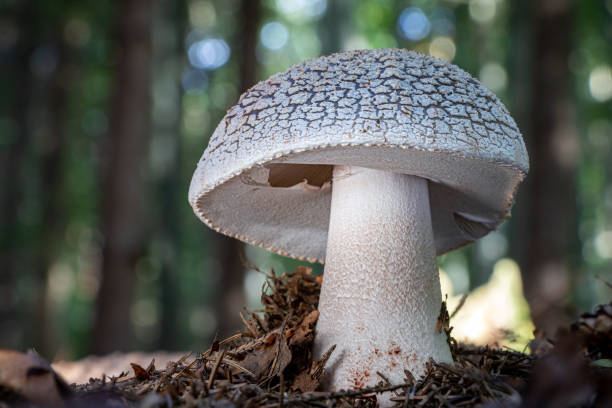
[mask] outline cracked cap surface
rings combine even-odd
[[[494,94],[460,68],[441,60],[402,49],[351,51],[322,57],[296,65],[257,84],[242,95],[238,103],[229,110],[214,132],[193,176],[189,193],[189,201],[200,219],[215,230],[280,254],[300,259],[324,262],[331,193],[329,178],[332,165],[352,165],[420,176],[429,180],[431,211],[437,254],[443,253],[478,239],[497,227],[509,214],[516,188],[528,170],[528,155],[519,130],[505,107]]]

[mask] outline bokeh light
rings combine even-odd
[[[493,231],[481,239],[477,243],[477,249],[480,256],[483,259],[491,262],[499,259],[506,254],[508,247],[508,242],[506,237],[499,231]]]
[[[282,48],[286,45],[289,38],[289,32],[286,26],[279,22],[272,22],[265,24],[261,30],[260,39],[264,47],[270,50],[278,50]]]
[[[197,0],[189,2],[189,20],[192,26],[196,27],[200,29],[205,29],[209,28],[213,26],[215,22],[217,17],[215,8],[211,1],[203,0]]]
[[[230,48],[224,40],[219,38],[206,38],[202,40],[194,42],[188,49],[188,57],[192,66],[196,68],[208,70],[213,70],[221,67],[229,60],[230,54]]]
[[[298,20],[303,18],[312,19],[318,18],[324,14],[327,8],[327,0],[276,0],[276,8],[283,14],[290,19]]]
[[[208,125],[210,120],[208,111],[206,109],[209,105],[205,94],[203,95],[199,95],[198,98],[186,98],[184,102],[184,111],[182,119],[182,125],[186,136],[194,139],[201,138],[202,132]]]
[[[587,129],[587,140],[590,147],[601,153],[607,152],[612,144],[611,136],[612,134],[612,122],[608,120],[604,119],[600,119],[590,123]]]
[[[450,280],[452,284],[452,294],[456,295],[466,293],[470,290],[470,279],[468,267],[465,258],[461,257],[455,257],[457,258],[450,262],[444,267],[444,271],[447,276]]]
[[[317,57],[321,54],[321,42],[317,33],[316,30],[311,27],[305,26],[300,26],[292,29],[290,42],[296,55],[300,61],[306,60]]]
[[[507,74],[505,68],[497,62],[488,62],[481,67],[479,74],[479,79],[483,84],[487,88],[494,92],[499,92],[505,90],[507,86]]]
[[[431,24],[427,17],[420,8],[410,7],[403,10],[398,19],[398,25],[400,32],[403,36],[405,38],[411,41],[419,41],[425,38],[430,34]]]
[[[75,283],[74,274],[71,268],[66,264],[62,262],[57,262],[50,267],[48,272],[49,278],[47,282],[48,287],[47,290],[51,301],[55,303],[59,303],[63,304],[67,302],[74,289]]]
[[[438,7],[432,12],[430,17],[431,25],[431,31],[434,35],[445,36],[452,36],[455,30],[455,15],[453,11],[447,8],[442,7]]]
[[[190,311],[188,324],[189,323],[189,330],[195,335],[202,338],[206,338],[213,334],[213,332],[217,326],[218,322],[213,309],[207,306],[199,306]]]
[[[612,98],[612,69],[606,65],[599,65],[592,70],[589,75],[589,91],[594,100],[600,102],[605,102]]]
[[[131,321],[134,326],[134,336],[144,343],[153,343],[159,337],[159,323],[161,306],[158,301],[152,299],[144,298],[135,301],[130,310],[130,317]]]
[[[344,40],[343,45],[343,51],[356,50],[369,48],[369,44],[367,39],[363,35],[359,35],[355,34],[348,37]]]
[[[184,91],[189,94],[198,94],[203,92],[207,89],[208,85],[208,78],[205,72],[200,70],[192,69],[188,69],[183,75],[181,79],[181,84]]]
[[[451,38],[447,37],[437,37],[430,43],[429,50],[430,55],[450,62],[454,59],[456,52],[456,47],[454,42]]]
[[[612,259],[612,230],[605,230],[598,233],[594,240],[595,250],[598,256],[603,259]]]
[[[496,14],[496,0],[470,0],[468,6],[469,13],[471,18],[475,21],[479,23],[487,23],[491,22],[494,18]]]
[[[522,349],[532,335],[534,327],[529,315],[529,309],[523,294],[521,274],[517,263],[513,259],[505,258],[496,262],[493,268],[493,272],[488,282],[472,291],[452,322],[454,338],[474,344],[489,344],[494,342],[517,349]],[[449,291],[449,298],[447,302],[448,309],[452,311],[456,308],[461,300],[461,296],[452,296],[453,291]],[[504,338],[504,333],[508,329],[516,338]]]

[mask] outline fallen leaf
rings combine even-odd
[[[149,372],[139,365],[134,363],[130,363],[134,372],[135,377],[140,380],[147,380],[151,377],[150,376]]]
[[[305,370],[299,373],[294,380],[292,386],[292,391],[299,391],[304,393],[313,391],[317,389],[319,385],[324,372],[324,368],[329,358],[335,349],[335,344],[318,360],[313,360],[312,364],[309,370]]]
[[[318,386],[320,381],[312,377],[309,372],[303,371],[297,375],[293,382],[292,389],[296,392],[302,392],[302,393],[315,391]]]
[[[271,346],[275,341],[277,334],[276,332],[270,332],[265,338],[263,344],[258,348],[266,348]]]
[[[271,332],[266,337],[263,344],[271,338],[273,343],[263,347],[257,347],[250,353],[240,363],[243,367],[253,373],[256,378],[271,378],[279,375],[291,361],[292,356],[284,336],[277,335],[277,332]]]
[[[308,336],[314,333],[314,327],[318,319],[319,315],[319,310],[314,310],[306,316],[303,320],[301,324],[296,328],[292,336],[289,344],[292,346],[303,343],[305,342]]]

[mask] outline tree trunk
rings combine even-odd
[[[156,18],[166,27],[172,26],[175,34],[175,42],[170,42],[166,39],[161,39],[155,47],[156,67],[162,67],[157,73],[159,77],[155,81],[172,81],[176,88],[177,100],[172,102],[176,110],[171,114],[167,112],[160,120],[154,119],[154,136],[164,140],[163,145],[173,152],[157,182],[157,199],[160,204],[160,218],[157,226],[158,232],[158,239],[162,246],[163,252],[159,254],[161,262],[160,291],[161,309],[159,347],[166,350],[177,349],[182,344],[176,340],[180,329],[179,308],[180,304],[179,265],[180,221],[180,213],[176,198],[183,198],[181,175],[181,126],[182,96],[180,77],[184,67],[173,63],[169,69],[167,62],[172,61],[183,54],[183,42],[185,37],[187,12],[185,2],[168,0],[160,2],[160,9]]]
[[[218,336],[223,337],[233,334],[242,324],[238,315],[247,302],[244,291],[244,267],[242,260],[243,244],[235,239],[217,234],[212,244],[222,266],[221,286],[219,290],[219,296],[217,300],[216,313],[219,319],[218,330]],[[258,36],[257,29],[260,17],[260,0],[240,0],[239,28],[237,36],[240,46],[240,92],[242,93],[255,84],[257,63],[255,51]]]
[[[24,340],[24,328],[22,322],[28,319],[16,296],[15,289],[19,274],[23,271],[24,253],[23,255],[22,228],[19,217],[19,209],[22,204],[25,179],[23,175],[23,168],[31,135],[28,117],[32,79],[30,67],[30,57],[34,46],[33,31],[37,31],[34,7],[28,2],[21,2],[15,7],[13,15],[15,25],[21,29],[12,57],[5,63],[1,64],[2,88],[9,96],[11,103],[3,116],[13,119],[9,134],[4,134],[9,142],[0,149],[0,229],[0,300],[0,337],[0,347],[19,348]]]
[[[147,190],[145,173],[147,161],[150,121],[151,37],[152,6],[150,0],[125,0],[118,3],[118,35],[116,45],[118,57],[115,72],[115,81],[110,122],[109,144],[105,163],[104,198],[102,220],[102,229],[105,239],[103,251],[102,279],[98,297],[97,311],[92,343],[92,352],[99,353],[132,348],[132,330],[130,315],[135,277],[135,265],[145,250],[147,227],[145,215]]]
[[[518,109],[523,105],[523,109],[518,118],[519,124],[523,129],[530,157],[530,172],[523,187],[515,216],[516,225],[513,241],[517,247],[515,253],[522,267],[524,292],[530,305],[532,318],[536,326],[552,335],[557,328],[569,323],[571,317],[569,289],[572,285],[573,255],[576,249],[576,202],[575,179],[578,144],[569,89],[568,57],[570,52],[570,37],[572,21],[571,1],[540,0],[525,8],[532,9],[532,32],[527,32],[523,26],[516,35],[519,47],[532,47],[527,64],[529,77],[518,78],[517,84],[527,82],[515,92],[515,103]],[[524,10],[519,3],[516,7],[519,14]],[[520,17],[516,16],[517,25],[523,24]],[[530,100],[532,104],[524,104],[525,100]]]
[[[47,295],[48,272],[56,258],[58,247],[58,236],[61,236],[64,222],[64,213],[61,206],[61,195],[63,183],[63,174],[62,170],[64,146],[64,130],[67,101],[67,84],[68,78],[65,71],[66,49],[61,37],[56,39],[53,47],[57,50],[58,66],[52,76],[45,80],[42,86],[40,98],[43,102],[45,109],[49,109],[49,131],[45,133],[44,149],[38,160],[41,162],[40,172],[41,188],[40,198],[42,210],[41,231],[37,241],[36,265],[37,273],[36,281],[39,285],[35,311],[37,324],[33,325],[35,344],[39,352],[45,355],[52,356],[56,349],[53,317],[49,308],[49,299]]]

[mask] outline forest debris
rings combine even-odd
[[[333,345],[319,360],[313,360],[312,364],[309,370],[304,370],[297,375],[293,383],[292,389],[293,391],[310,392],[316,390],[320,384],[321,378],[324,372],[324,368],[328,360],[335,349],[337,345]]]
[[[217,372],[225,354],[225,350],[221,350],[218,354],[217,358],[214,365],[210,375],[209,380],[207,384],[207,389],[211,389],[213,385],[215,376]]]
[[[277,375],[284,370],[291,360],[291,353],[287,345],[287,342],[283,335],[278,335],[278,332],[270,332],[266,337],[261,345],[255,347],[255,349],[247,355],[245,359],[240,362],[242,366],[254,374],[256,379],[265,378],[271,378]],[[272,343],[267,343],[267,339],[271,339]]]
[[[525,394],[525,406],[543,407],[578,406],[592,406],[594,401],[600,401],[593,406],[611,406],[612,402],[612,391],[609,386],[612,382],[612,371],[608,369],[599,370],[589,366],[588,360],[582,351],[586,346],[583,342],[583,338],[574,332],[562,329],[557,336],[554,347],[550,353],[534,361],[533,374],[528,384]]]
[[[449,314],[446,305],[446,300],[441,303],[441,307],[437,322],[437,330],[440,334],[441,333],[443,328],[446,331],[450,331],[450,325],[449,327],[450,319]]]
[[[441,307],[437,322],[437,331],[440,333],[443,329],[446,335],[446,340],[450,350],[453,361],[457,360],[456,359],[456,354],[455,350],[457,346],[455,339],[451,335],[451,333],[453,328],[450,324],[450,317],[447,308],[447,304],[445,299],[441,304]],[[462,305],[460,304],[457,308],[453,314],[454,315]]]
[[[546,406],[546,399],[554,387],[564,387],[569,391],[563,395],[569,401],[572,393],[581,394],[579,401],[589,398],[608,403],[612,369],[605,366],[610,356],[601,339],[605,339],[610,306],[603,306],[583,316],[569,333],[575,340],[573,348],[564,346],[564,341],[547,339],[543,333],[536,334],[531,355],[513,351],[457,344],[449,333],[453,329],[444,303],[441,307],[439,328],[446,331],[455,359],[454,366],[430,362],[425,376],[417,380],[408,374],[404,384],[334,392],[317,392],[328,358],[333,352],[333,347],[318,361],[313,358],[312,349],[318,312],[317,308],[320,279],[312,275],[309,268],[299,267],[295,273],[279,276],[272,273],[268,276],[269,292],[262,295],[264,309],[261,313],[244,312],[246,331],[214,343],[214,347],[188,362],[186,356],[163,370],[151,370],[149,380],[139,380],[133,376],[123,382],[96,380],[76,388],[78,397],[90,395],[94,392],[121,392],[125,407],[131,401],[157,401],[155,406],[210,406],[263,407],[293,406],[310,407],[375,407],[377,393],[392,391],[397,407],[427,407],[450,406],[461,407],[488,406]],[[569,386],[567,382],[574,375],[581,375],[586,379]],[[555,372],[555,368],[564,372],[565,376]]]
[[[319,310],[314,310],[308,314],[299,325],[299,326],[291,331],[290,340],[290,345],[294,345],[304,343],[311,334],[314,335],[314,329],[319,316]]]
[[[65,398],[69,397],[72,392],[70,388],[60,376],[56,374],[48,362],[31,349],[27,354],[14,351],[0,349],[0,403],[4,402],[13,403],[29,401],[36,404],[53,407],[63,407]]]
[[[139,365],[134,363],[130,363],[132,368],[134,372],[134,377],[138,379],[139,380],[147,380],[151,377],[150,376],[149,372]]]
[[[595,308],[592,313],[586,313],[581,315],[578,321],[571,325],[571,331],[580,337],[585,346],[584,350],[587,357],[591,360],[595,360],[612,359],[612,302],[605,305],[600,305]]]
[[[590,334],[594,334],[608,336],[612,335],[612,303],[597,306],[592,313],[586,313],[581,315],[578,321],[571,325],[572,330]]]

